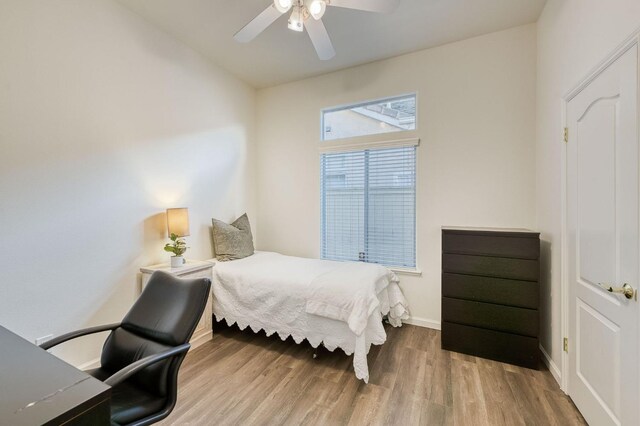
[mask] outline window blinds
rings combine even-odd
[[[321,155],[321,250],[323,259],[362,261],[393,267],[412,268],[416,267],[416,227],[415,223],[416,197],[416,146],[404,146],[384,149],[368,149],[359,151],[325,153]]]

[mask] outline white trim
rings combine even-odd
[[[399,147],[412,146],[420,146],[420,139],[416,137],[417,138],[392,139],[374,140],[368,141],[359,140],[348,139],[350,141],[337,144],[321,144],[318,149],[320,153],[356,151],[368,149],[375,149]]]
[[[399,268],[395,268],[391,267],[393,268],[388,268],[392,271],[397,274],[403,275],[414,276],[418,276],[418,277],[422,276],[422,271],[419,269],[415,268],[411,269]]]
[[[637,29],[634,33],[619,45],[587,74],[574,88],[567,92],[563,98],[567,103],[574,98],[611,65],[631,48],[639,43],[640,29]]]
[[[437,330],[441,330],[441,322],[439,321],[433,320],[412,316],[408,319],[403,321],[404,323],[421,327],[433,329]]]
[[[213,338],[212,332],[208,329],[207,332],[202,334],[198,336],[193,337],[190,341],[191,346],[190,351],[192,351],[207,342],[212,340]]]
[[[543,356],[543,362],[548,368],[554,378],[560,386],[562,381],[562,376],[561,371],[541,344],[539,346],[541,352]]]
[[[564,146],[561,159],[561,216],[561,263],[560,267],[561,283],[561,335],[557,340],[562,348],[563,337],[572,338],[569,334],[569,308],[568,249],[568,233],[567,200],[568,193],[567,182],[567,163],[568,159],[567,152],[567,144],[561,141]],[[640,28],[619,45],[597,65],[572,89],[567,92],[561,100],[562,127],[566,128],[568,124],[568,103],[573,99],[611,65],[625,53],[634,46],[640,46]],[[569,379],[569,353],[562,351],[560,382],[561,389],[568,395],[570,386]],[[571,134],[568,141],[571,141]]]
[[[560,320],[561,322],[560,327],[561,335],[556,338],[556,342],[563,348],[563,343],[564,337],[569,337],[569,308],[568,273],[568,234],[567,199],[568,195],[567,180],[568,143],[564,142],[563,131],[568,125],[568,119],[567,115],[568,105],[568,99],[561,99],[562,130],[558,136],[558,142],[564,146],[561,152],[561,224],[560,247],[560,274],[561,294],[560,301],[561,305]],[[564,392],[568,394],[569,387],[568,378],[569,360],[568,353],[562,349],[561,353],[561,376],[560,387]],[[553,286],[553,282],[549,282],[549,286]],[[549,258],[549,263],[553,260]],[[571,140],[571,134],[568,139]],[[552,338],[553,340],[553,334],[551,330]]]
[[[420,274],[407,274],[410,275],[421,277],[422,273],[419,262],[420,262],[419,249],[420,231],[419,233],[420,225],[419,216],[420,197],[419,184],[421,176],[421,170],[420,151],[416,147],[415,162],[415,195],[414,200],[415,204],[414,208],[415,238],[415,265],[414,269]],[[420,141],[418,138],[418,145]]]

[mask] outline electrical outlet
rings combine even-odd
[[[35,345],[39,346],[40,345],[52,339],[54,335],[50,334],[49,335],[43,336],[35,339]]]

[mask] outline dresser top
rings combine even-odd
[[[195,272],[201,270],[213,267],[216,263],[212,261],[208,261],[192,260],[187,259],[185,265],[177,268],[172,268],[169,263],[164,263],[140,268],[141,272],[150,274],[156,271],[161,271],[171,273],[178,273],[182,274],[191,272]]]
[[[481,227],[465,227],[447,226],[443,226],[442,231],[453,233],[482,233],[493,234],[497,233],[512,234],[528,234],[533,237],[538,236],[540,232],[522,228],[503,228]]]

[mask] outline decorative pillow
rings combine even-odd
[[[231,224],[226,223],[212,218],[213,229],[212,227],[214,252],[216,259],[222,261],[226,261],[244,258],[254,254],[254,248],[250,224],[247,214],[245,213]]]

